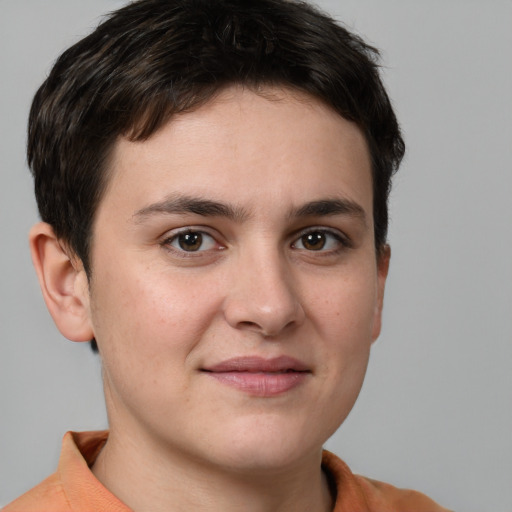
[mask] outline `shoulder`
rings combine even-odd
[[[72,510],[106,510],[127,511],[124,507],[102,486],[89,469],[108,437],[108,432],[104,431],[97,432],[84,432],[80,433],[68,432],[63,438],[61,454],[56,472],[44,480],[39,484],[3,508],[0,512],[68,512]]]
[[[42,509],[52,510],[52,512],[69,512],[70,506],[66,498],[62,484],[57,474],[55,473],[47,478],[38,485],[15,500],[5,507],[1,509],[1,512],[41,512]]]
[[[398,488],[389,484],[364,477],[356,474],[354,477],[364,492],[371,510],[379,510],[379,506],[384,503],[392,508],[393,512],[449,512],[447,508],[442,507],[424,494],[414,490]]]
[[[335,455],[325,450],[323,457],[323,466],[331,480],[336,499],[335,512],[344,512],[357,504],[357,508],[369,512],[449,512],[448,509],[442,507],[425,495],[416,491],[398,488],[389,484],[353,474],[345,463]]]

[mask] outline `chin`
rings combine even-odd
[[[300,428],[294,428],[291,421],[284,422],[268,421],[257,417],[253,422],[246,425],[243,429],[227,432],[226,443],[216,444],[222,453],[218,451],[218,457],[224,459],[224,464],[231,467],[239,472],[278,471],[296,467],[297,463],[305,458],[320,457],[323,444],[329,436],[328,434],[313,436],[309,427],[309,434]]]

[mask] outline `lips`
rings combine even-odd
[[[281,356],[276,358],[268,359],[257,357],[245,357],[233,358],[202,369],[205,374],[221,383],[254,396],[269,397],[280,395],[295,388],[303,383],[311,374],[309,367],[297,359],[286,356]]]

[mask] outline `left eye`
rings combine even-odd
[[[168,241],[168,245],[178,250],[188,252],[194,252],[205,251],[214,248],[216,245],[216,241],[209,234],[199,231],[185,231],[187,232],[178,233]]]
[[[326,231],[317,230],[304,233],[292,246],[297,249],[312,251],[326,251],[333,250],[339,247],[342,243],[341,237],[338,236],[333,233]]]

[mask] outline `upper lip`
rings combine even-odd
[[[306,364],[292,357],[285,355],[269,359],[258,356],[253,356],[235,357],[201,369],[204,371],[219,373],[230,372],[256,372],[274,373],[290,371],[303,372],[307,372],[311,370]]]

